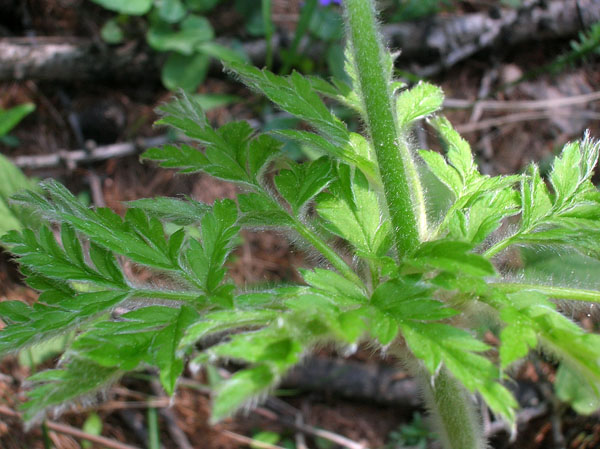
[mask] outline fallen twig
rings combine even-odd
[[[260,406],[255,408],[254,412],[263,417],[270,420],[275,421],[284,426],[313,436],[317,436],[335,443],[349,449],[367,449],[364,445],[336,433],[311,426],[302,422],[298,422],[297,418],[300,411],[294,407],[279,399],[274,397],[269,397],[265,407]],[[182,378],[178,383],[179,386],[191,388],[204,394],[210,395],[211,391],[208,387],[196,381],[190,379]],[[291,419],[281,417],[278,413],[282,413],[290,415]]]
[[[445,99],[443,107],[459,109],[469,109],[476,106],[484,110],[502,111],[521,110],[551,109],[572,106],[580,104],[585,104],[596,101],[600,101],[600,91],[579,95],[543,100],[507,101],[488,100],[474,101],[460,99],[450,98]]]
[[[556,109],[600,101],[600,91],[592,93],[545,100],[519,101],[504,101],[488,100],[474,101],[462,99],[450,98],[445,99],[444,106],[448,108],[461,109],[468,109],[476,107],[481,111],[519,111],[548,110],[548,112],[540,113],[524,113],[489,119],[457,126],[458,131],[466,133],[514,122],[529,120],[538,120],[548,118],[550,113],[560,113]],[[146,138],[141,138],[133,142],[124,142],[87,149],[80,149],[71,151],[63,150],[47,155],[18,156],[11,159],[14,164],[21,168],[30,169],[40,169],[58,166],[62,164],[71,168],[81,164],[138,154],[148,148],[167,144],[172,139],[167,135]],[[262,124],[255,120],[249,122],[253,128],[259,128]],[[288,116],[290,114],[281,113],[276,114],[276,118]]]
[[[548,413],[549,407],[545,404],[535,407],[530,407],[520,410],[517,414],[516,420],[517,426],[523,426],[527,424],[531,421],[540,417]],[[511,431],[510,427],[506,422],[499,420],[491,423],[486,431],[486,437],[490,438],[494,435],[503,431],[510,433]]]
[[[129,445],[100,436],[93,435],[71,426],[50,421],[46,421],[46,424],[49,429],[56,432],[61,433],[102,445],[110,449],[139,449],[138,447]],[[8,407],[0,405],[0,414],[7,416],[13,417],[18,419],[22,419],[22,414],[13,410]]]
[[[159,413],[165,420],[169,434],[173,440],[177,445],[179,449],[194,449],[183,430],[179,427],[175,416],[170,408],[160,408]],[[150,382],[152,390],[156,395],[160,395],[162,392],[160,385],[156,379]]]
[[[256,448],[265,449],[286,449],[281,446],[276,445],[259,441],[227,430],[221,430],[222,434],[236,441],[249,445]]]
[[[559,114],[580,115],[596,120],[600,119],[600,114],[592,111],[564,111],[554,110],[556,111],[532,112],[526,112],[504,115],[504,116],[487,119],[474,123],[469,123],[457,125],[455,127],[458,132],[463,134],[477,131],[488,128],[500,126],[512,123],[548,119]]]
[[[498,44],[505,46],[528,41],[572,36],[582,29],[581,18],[585,18],[583,26],[587,26],[600,19],[600,0],[563,1],[557,0],[543,2],[527,0],[522,9],[496,8],[489,12],[435,17],[416,22],[391,24],[383,27],[383,34],[392,46],[402,50],[398,63],[406,65],[418,59],[430,64],[424,67],[413,67],[414,71],[422,76],[430,76],[448,68],[482,50]],[[152,52],[138,43],[132,42],[116,47],[102,46],[90,39],[41,37],[33,38],[0,38],[0,80],[30,79],[47,80],[117,79],[129,82],[144,76],[158,77],[158,68],[163,55]],[[244,50],[254,65],[263,66],[266,54],[266,44],[264,40],[244,43]],[[324,53],[324,47],[304,39],[300,44],[300,50],[310,57],[321,58]],[[286,40],[282,35],[275,34],[272,40],[273,52],[278,55]],[[216,39],[219,44],[230,46],[232,41],[225,39]],[[215,70],[221,70],[221,63],[212,65]]]
[[[73,166],[82,163],[86,163],[137,154],[147,148],[163,145],[169,142],[169,137],[166,135],[148,138],[142,138],[134,142],[128,142],[96,147],[89,150],[89,151],[82,149],[71,151],[64,150],[53,154],[29,156],[19,156],[12,158],[12,162],[20,168],[35,169],[54,167],[63,164],[69,166]]]

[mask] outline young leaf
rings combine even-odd
[[[358,93],[351,85],[342,80],[336,78],[332,79],[332,84],[319,77],[309,76],[307,78],[315,91],[326,97],[333,99],[364,117],[364,107],[361,103]]]
[[[424,323],[411,322],[401,324],[403,334],[412,352],[423,361],[428,371],[434,376],[431,381],[435,382],[435,374],[442,363],[468,390],[479,392],[493,411],[500,414],[511,421],[514,420],[514,409],[518,405],[515,399],[507,389],[497,382],[499,375],[498,369],[486,358],[477,354],[488,349],[487,345],[474,338],[464,330],[440,323]]]
[[[182,172],[187,173],[202,171],[221,179],[244,184],[253,185],[255,181],[249,177],[246,166],[249,140],[253,129],[245,122],[232,122],[215,131],[208,127],[202,128],[202,134],[196,133],[190,134],[207,146],[204,153],[188,145],[172,146],[167,146],[163,149],[151,148],[142,155],[143,158],[159,161],[161,166],[169,168],[179,168]]]
[[[504,189],[491,192],[482,193],[477,199],[474,199],[469,207],[462,210],[456,210],[455,214],[449,217],[448,221],[449,229],[450,237],[476,245],[480,244],[500,226],[502,219],[519,213],[518,202],[518,195],[516,191],[509,189]]]
[[[161,306],[152,306],[139,309],[125,314],[120,317],[120,321],[106,322],[101,322],[75,340],[72,346],[73,350],[78,352],[80,357],[89,359],[103,367],[113,367],[124,371],[133,370],[141,363],[157,366],[160,371],[160,380],[167,394],[173,394],[176,381],[183,370],[183,360],[175,353],[186,330],[197,318],[197,313],[190,307],[184,306],[179,309]]]
[[[295,71],[290,77],[282,77],[265,70],[260,70],[254,67],[242,64],[230,62],[225,66],[241,78],[246,85],[265,94],[268,98],[284,110],[295,116],[307,122],[335,144],[344,144],[348,139],[348,132],[345,125],[336,117],[332,114],[319,97],[313,90],[310,82]]]
[[[332,171],[331,162],[326,158],[321,158],[310,163],[298,164],[291,164],[289,169],[282,170],[275,178],[275,185],[283,197],[290,205],[295,215],[299,215],[304,206],[315,196],[327,187],[332,180]]]
[[[266,309],[258,310],[238,310],[217,311],[206,314],[200,320],[189,326],[180,344],[181,348],[186,348],[194,344],[200,340],[214,333],[242,328],[248,328],[258,326],[262,327],[266,326],[276,319],[280,315],[280,311]],[[0,317],[3,311],[0,307]]]
[[[556,374],[555,387],[556,393],[559,399],[571,405],[578,414],[589,415],[600,409],[600,383],[592,384],[581,381],[580,373],[570,368],[569,364],[561,363]]]
[[[415,252],[409,258],[404,261],[407,265],[418,267],[429,267],[446,271],[453,273],[462,273],[474,276],[485,276],[494,275],[496,272],[493,266],[487,259],[480,255],[472,252],[472,245],[468,243],[449,240],[437,240],[439,241],[423,242]]]
[[[182,226],[189,225],[200,222],[203,216],[211,210],[210,206],[188,198],[184,200],[180,199],[164,197],[159,197],[155,198],[150,198],[140,199],[128,202],[128,206],[144,211],[148,216],[175,223]]]
[[[233,247],[239,231],[237,224],[237,208],[234,202],[230,200],[215,201],[212,214],[208,214],[202,219],[201,226],[202,244],[191,238],[188,247],[185,252],[186,270],[191,279],[207,293],[215,292],[219,286],[225,275],[224,264]]]
[[[360,135],[355,133],[350,133],[348,142],[342,145],[332,143],[320,135],[304,131],[292,130],[281,130],[275,132],[275,134],[291,140],[301,145],[304,145],[316,151],[320,154],[326,154],[347,164],[359,168],[369,179],[377,181],[380,185],[378,170],[372,156],[368,141]]]
[[[64,187],[53,181],[45,181],[39,185],[49,197],[48,199],[32,192],[27,192],[16,197],[21,203],[34,207],[51,220],[66,222],[78,231],[87,236],[96,243],[118,254],[124,255],[136,262],[153,268],[170,270],[177,269],[169,257],[161,224],[155,219],[148,220],[142,212],[129,212],[125,220],[109,209],[101,208],[96,211],[87,208],[83,205]]]
[[[546,185],[539,175],[539,171],[536,165],[531,165],[528,171],[529,176],[522,179],[521,186],[521,203],[522,207],[521,224],[523,229],[528,230],[537,225],[551,210],[552,206],[550,197]]]
[[[25,117],[29,114],[35,110],[35,105],[31,103],[24,103],[11,108],[6,110],[0,108],[0,138],[5,136]]]
[[[272,197],[265,194],[253,193],[242,194],[237,197],[241,214],[239,224],[243,226],[256,227],[270,226],[271,227],[291,227],[295,225],[292,217]]]
[[[600,368],[596,362],[600,357],[600,335],[588,333],[557,311],[555,305],[544,295],[534,291],[523,290],[517,293],[510,294],[504,297],[496,295],[492,305],[500,310],[502,319],[507,323],[507,332],[501,334],[502,344],[501,349],[502,365],[505,366],[525,353],[528,347],[533,347],[537,341],[540,346],[566,365],[569,374],[576,374],[581,388],[574,391],[569,375],[565,374],[562,385],[558,383],[557,387],[564,399],[573,400],[583,410],[580,393],[587,390],[592,393],[589,399],[591,403],[600,397]],[[521,343],[515,343],[512,338],[517,331],[526,340]],[[528,328],[532,331],[521,331]]]
[[[25,226],[35,227],[39,226],[39,218],[34,215],[30,210],[14,205],[10,202],[10,197],[21,190],[28,189],[36,189],[35,182],[27,178],[18,167],[17,167],[5,157],[0,154],[0,216],[3,218],[0,221],[0,236],[1,236],[12,230],[18,230]],[[0,136],[3,134],[0,129]],[[0,117],[0,127],[2,120]]]
[[[441,320],[450,317],[459,313],[458,311],[451,308],[446,307],[444,303],[431,298],[434,290],[431,287],[400,278],[396,278],[381,284],[375,289],[371,298],[371,305],[384,312],[399,322],[414,320],[419,321],[432,321]]]
[[[159,109],[164,117],[156,123],[174,126],[205,147],[204,152],[187,145],[174,146],[168,145],[162,148],[151,148],[142,155],[143,158],[159,161],[161,166],[169,168],[178,168],[185,173],[201,171],[218,178],[252,187],[256,187],[260,185],[264,171],[269,162],[280,152],[281,143],[269,136],[262,135],[252,139],[253,129],[245,122],[232,122],[215,131],[207,122],[201,105],[196,98],[184,95]]]
[[[360,171],[352,171],[348,166],[340,166],[338,173],[339,179],[330,186],[331,193],[323,193],[317,200],[317,210],[320,216],[326,220],[325,227],[329,230],[352,243],[360,253],[376,257],[384,255],[390,247],[390,225],[388,220],[384,218],[379,206],[378,196],[370,189],[368,181]]]
[[[596,257],[600,257],[598,237],[597,221],[600,217],[600,196],[591,181],[594,167],[597,162],[600,149],[600,143],[592,140],[587,134],[582,142],[569,143],[565,147],[561,156],[556,159],[549,177],[553,188],[553,195],[549,193],[535,166],[531,166],[527,177],[522,178],[521,183],[522,220],[519,229],[512,235],[489,250],[487,254],[492,255],[512,243],[526,243],[564,245],[577,248]]]
[[[455,168],[462,179],[463,183],[467,183],[471,178],[477,172],[469,144],[456,132],[449,121],[443,117],[437,117],[429,121],[431,123],[443,139],[447,147],[447,158],[451,165]]]
[[[345,303],[349,305],[365,303],[367,300],[363,291],[354,283],[350,281],[333,271],[316,268],[313,270],[301,270],[301,273],[306,283],[315,289],[320,290],[328,296],[336,299],[336,303],[340,305]]]
[[[154,49],[158,51],[174,51],[186,55],[191,55],[199,44],[214,38],[214,31],[209,21],[205,17],[189,14],[181,23],[180,31],[174,31],[169,25],[162,23],[152,25],[148,31],[147,38],[148,44]]]
[[[56,290],[47,290],[40,298],[38,303],[34,307],[25,309],[11,304],[10,308],[6,306],[0,309],[0,319],[6,314],[7,320],[13,323],[0,332],[0,355],[31,345],[57,334],[64,334],[107,311],[111,309],[128,297],[127,293],[116,291],[93,292],[76,294],[74,291],[70,296]]]
[[[425,82],[420,82],[411,89],[401,92],[396,101],[396,112],[398,124],[405,129],[412,123],[420,119],[432,114],[441,108],[444,98],[442,90],[438,87]]]
[[[28,401],[22,405],[25,420],[31,421],[39,417],[48,408],[64,404],[79,398],[85,395],[89,395],[115,381],[123,374],[113,367],[103,367],[88,360],[78,359],[72,359],[61,369],[42,371],[28,378],[34,387],[28,394]]]
[[[459,197],[460,196],[464,186],[464,182],[456,169],[448,164],[442,155],[432,150],[420,150],[419,154],[426,163],[430,171],[445,185],[454,193],[455,197]]]
[[[503,320],[509,323],[501,332],[500,337],[502,343],[499,350],[502,370],[517,360],[527,355],[530,349],[535,348],[537,344],[537,336],[535,330],[526,323],[523,323],[518,316],[510,316],[516,314],[513,308],[507,308],[502,311],[502,316]]]
[[[300,354],[302,350],[301,344],[288,336],[281,329],[265,328],[265,329],[249,333],[244,333],[233,336],[230,340],[224,343],[214,346],[206,352],[212,356],[216,356],[228,359],[243,361],[255,364],[258,363],[267,363],[272,366],[276,366],[278,370],[283,370],[292,365],[298,363]]]
[[[78,239],[72,228],[65,224],[61,232],[63,249],[57,244],[51,231],[45,226],[41,228],[39,238],[31,230],[27,229],[20,234],[14,231],[5,236],[3,242],[10,247],[12,252],[20,256],[20,263],[36,273],[45,277],[65,282],[78,281],[90,283],[102,287],[113,289],[127,289],[126,281],[117,266],[112,253],[105,253],[99,257],[95,269],[85,262],[82,249]],[[94,263],[96,247],[92,246],[89,251]]]
[[[276,379],[275,375],[266,364],[260,364],[248,369],[243,370],[236,373],[229,379],[221,384],[217,387],[213,401],[212,420],[217,422],[229,416],[245,404],[249,402],[254,398],[267,390],[273,384]]]

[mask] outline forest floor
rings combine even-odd
[[[205,374],[188,367],[176,395],[170,400],[149,380],[154,373],[127,377],[104,392],[98,403],[78,405],[67,409],[53,421],[80,430],[90,413],[97,413],[102,423],[101,435],[112,441],[115,448],[147,447],[147,408],[159,410],[160,442],[165,449],[189,447],[207,449],[230,449],[249,446],[248,439],[268,431],[280,436],[271,445],[254,442],[254,447],[273,447],[333,449],[338,447],[365,448],[437,447],[433,439],[426,440],[415,413],[425,413],[418,408],[400,407],[334,394],[327,385],[319,391],[309,391],[295,385],[277,392],[277,398],[215,426],[209,423],[210,398],[205,386]],[[43,155],[81,148],[80,135],[99,146],[165,134],[165,129],[152,127],[155,107],[170,98],[157,77],[146,77],[141,81],[120,84],[91,81],[64,83],[31,80],[0,82],[0,107],[5,108],[32,101],[38,108],[11,133],[21,142],[17,147],[0,146],[0,152],[11,158],[26,155]],[[600,136],[600,102],[583,102],[564,108],[554,108],[550,107],[527,115],[515,110],[497,112],[483,108],[445,109],[447,116],[462,132],[475,151],[483,173],[504,174],[520,171],[531,161],[540,161],[543,168],[567,141],[580,138],[588,128],[593,136]],[[507,89],[502,86],[569,50],[568,39],[482,52],[431,79],[442,86],[448,98],[473,101],[483,97],[492,101],[552,100],[600,92],[600,60],[588,60],[554,74],[544,73]],[[55,177],[93,205],[105,205],[123,213],[123,202],[145,197],[186,195],[209,204],[217,198],[236,196],[236,187],[203,175],[180,175],[141,161],[137,155],[72,166],[62,164],[25,172],[37,178]],[[551,448],[587,449],[600,448],[600,416],[581,417],[557,404],[551,397],[554,363],[534,356],[517,368],[519,398],[525,408],[515,439],[504,429],[496,429],[491,441],[494,448],[526,449]],[[270,231],[244,232],[244,243],[236,251],[230,270],[237,285],[299,280],[297,268],[315,263],[283,235]],[[57,449],[82,448],[76,434],[47,425],[24,429],[17,415],[9,416],[25,399],[25,380],[32,370],[22,357],[10,356],[0,363],[0,449],[45,448],[44,432]],[[31,26],[43,35],[73,35],[98,37],[98,21],[91,18],[106,13],[88,2],[33,1],[28,1]],[[217,126],[234,119],[264,119],[264,102],[224,75],[211,76],[200,88],[201,93],[225,93],[239,96],[244,100],[209,111],[208,117]],[[21,284],[17,267],[4,252],[0,257],[0,300],[35,301],[36,293]],[[348,360],[370,366],[394,366],[394,362],[363,347]],[[434,133],[423,127],[414,134],[415,147],[436,146]],[[317,358],[345,359],[332,348],[316,353]],[[51,367],[56,361],[56,357],[35,368]],[[406,377],[398,368],[398,380]],[[109,447],[95,442],[91,447]]]

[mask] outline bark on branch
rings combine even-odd
[[[418,22],[386,25],[383,29],[383,33],[393,47],[403,50],[398,63],[405,66],[416,63],[428,65],[420,70],[413,67],[420,75],[432,75],[461,61],[484,49],[496,46],[510,46],[526,42],[554,38],[564,38],[572,36],[600,18],[600,0],[528,0],[520,10],[502,9],[493,9],[486,13],[479,13],[456,16],[439,16]],[[131,81],[136,81],[144,77],[158,77],[160,64],[164,56],[135,43],[130,43],[117,47],[110,47],[88,39],[38,37],[34,38],[0,38],[0,81],[26,79],[61,81],[109,79]],[[244,43],[244,49],[254,64],[263,65],[266,52],[265,40]],[[322,56],[324,49],[317,45],[304,43],[300,49],[312,57]],[[276,35],[273,44],[276,55],[278,49],[285,46],[285,39]],[[220,40],[221,44],[228,45],[228,41]]]
[[[393,405],[414,409],[422,405],[416,382],[411,378],[399,376],[400,371],[396,368],[377,364],[372,365],[343,360],[314,357],[310,357],[291,371],[286,377],[283,383],[283,387],[322,393],[354,400],[378,403],[384,405]]]

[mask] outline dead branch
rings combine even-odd
[[[141,138],[134,142],[115,143],[115,144],[97,147],[86,150],[82,149],[70,151],[64,150],[51,154],[24,156],[18,156],[11,159],[14,164],[21,168],[33,169],[37,169],[60,166],[62,164],[72,169],[79,164],[100,161],[109,159],[137,154],[148,148],[163,145],[170,141],[167,135],[148,138]]]
[[[324,393],[360,401],[399,406],[409,409],[420,407],[421,403],[417,385],[413,379],[400,376],[397,368],[378,364],[368,365],[350,361],[311,357],[295,368],[286,377],[282,386],[300,390]]]
[[[511,46],[525,42],[570,37],[600,18],[600,0],[555,0],[551,1],[529,0],[521,10],[493,8],[487,13],[481,13],[436,17],[413,23],[390,24],[383,27],[383,33],[392,46],[402,50],[398,63],[424,76],[430,76],[450,67],[480,51],[495,46]],[[158,77],[160,64],[164,56],[134,42],[115,47],[111,47],[88,39],[53,37],[36,37],[32,38],[0,38],[0,81],[25,79],[63,81],[110,79],[128,81],[149,77]],[[265,40],[244,43],[244,50],[254,64],[264,65],[266,50]],[[300,44],[300,50],[312,57],[318,57],[324,53],[322,46],[311,44],[306,40]],[[277,34],[272,41],[275,52],[286,45],[286,38]],[[218,39],[219,44],[229,45],[228,40]],[[215,63],[214,68],[220,70],[220,64]],[[415,62],[425,66],[414,66]]]
[[[566,107],[600,101],[600,91],[596,91],[588,94],[577,95],[541,100],[502,101],[494,100],[477,100],[473,101],[460,99],[450,98],[445,99],[444,103],[444,107],[458,109],[469,109],[478,106],[483,110],[496,111],[529,110],[548,109]]]
[[[583,114],[597,119],[597,113],[589,111],[569,111],[563,112],[559,109],[593,102],[600,101],[600,92],[593,92],[588,94],[569,96],[545,100],[506,101],[488,100],[474,101],[452,98],[445,99],[444,106],[449,108],[462,109],[469,109],[477,106],[483,111],[531,111],[540,110],[544,112],[525,112],[503,116],[457,126],[460,132],[466,133],[514,122],[547,119],[553,114],[568,113]],[[139,139],[134,142],[124,142],[108,145],[70,151],[64,150],[51,154],[24,156],[19,156],[12,158],[12,162],[20,168],[29,169],[39,169],[59,166],[62,164],[71,169],[82,164],[138,154],[148,148],[163,145],[169,142],[169,137],[164,135]],[[257,120],[250,120],[250,125],[257,130],[261,125]],[[283,113],[278,113],[274,117],[286,117],[290,115]]]
[[[99,444],[107,448],[118,449],[139,449],[139,448],[100,436],[90,434],[74,427],[51,421],[45,421],[48,429],[61,433],[72,436],[79,439],[86,440]],[[5,406],[0,405],[0,414],[19,419],[22,417],[21,413],[15,411]]]
[[[421,23],[388,25],[384,31],[392,46],[402,50],[398,63],[409,67],[421,76],[432,76],[481,51],[493,47],[508,47],[527,42],[570,37],[600,19],[600,0],[558,1],[528,0],[520,10],[492,8],[488,13],[477,13],[451,17],[437,16]],[[415,61],[430,65],[420,66],[414,65]]]

